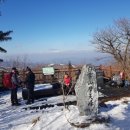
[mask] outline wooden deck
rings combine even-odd
[[[110,87],[106,87],[98,91],[100,92],[105,96],[103,97],[99,97],[99,101],[102,102],[108,101],[111,100],[116,100],[120,99],[124,97],[130,97],[130,87],[126,88],[122,87],[124,88],[118,88]]]

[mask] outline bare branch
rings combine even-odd
[[[96,45],[94,46],[98,49],[97,50],[103,53],[107,53],[112,55],[115,60],[122,65],[122,67],[127,69],[128,68],[127,66],[130,62],[130,20],[123,18],[124,19],[120,19],[116,21],[113,27],[109,27],[105,29],[99,31],[94,34],[93,37],[92,43]]]

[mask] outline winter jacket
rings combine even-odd
[[[27,88],[34,88],[35,80],[35,76],[33,72],[31,71],[29,72],[28,72],[25,79],[25,83]]]
[[[68,75],[68,77],[64,77],[64,83],[67,87],[68,86],[71,84],[71,79]]]
[[[11,73],[12,77],[11,75],[12,88],[15,88],[19,86],[19,84],[18,75],[15,73]]]
[[[125,79],[125,75],[124,72],[120,72],[120,77],[123,81]]]

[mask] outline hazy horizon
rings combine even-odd
[[[5,54],[2,56],[1,56],[4,60],[4,62],[9,61],[13,61],[14,59],[14,61],[18,60],[24,62],[25,59],[29,64],[29,62],[32,63],[36,64],[40,63],[45,64],[66,64],[70,61],[73,64],[92,64],[99,65],[103,63],[108,63],[109,60],[110,62],[111,57],[107,54],[103,54],[95,51],[85,50],[80,50],[78,51],[64,51],[60,52],[56,51],[40,53],[28,54],[11,55]]]

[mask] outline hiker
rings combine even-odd
[[[125,75],[123,71],[119,71],[121,72],[119,74],[122,81],[122,83],[121,87],[124,87],[125,85]]]
[[[18,78],[18,71],[15,66],[14,68],[13,66],[10,76],[11,74],[11,81],[12,85],[10,86],[11,94],[11,100],[12,106],[16,105],[17,106],[21,104],[18,102],[17,94],[17,90],[20,85]]]
[[[111,85],[115,87],[122,87],[122,80],[120,76],[120,73],[118,72],[115,74],[113,74]]]
[[[81,74],[81,70],[79,68],[78,70],[75,74],[73,78],[73,82],[72,86],[73,84],[72,89],[72,94],[75,95],[75,86],[80,74]]]
[[[76,74],[76,79],[75,80],[77,81],[79,77],[80,73],[81,75],[81,70],[79,68]]]
[[[130,82],[129,81],[128,76],[126,76],[125,83],[124,82],[124,87],[128,88],[130,86]]]
[[[69,91],[71,92],[70,88],[71,90],[71,77],[66,73],[64,76],[64,84],[63,82],[64,86],[63,84],[64,94],[67,95]]]
[[[26,86],[28,93],[28,98],[26,104],[29,104],[34,103],[34,89],[35,79],[35,75],[29,67],[27,67],[26,70],[26,75],[25,82],[24,82]]]

